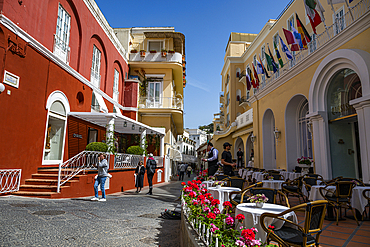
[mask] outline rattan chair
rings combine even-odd
[[[319,246],[319,238],[321,233],[327,205],[328,202],[324,200],[317,200],[319,201],[310,202],[298,205],[285,211],[278,214],[268,213],[263,213],[260,218],[261,226],[267,234],[267,242],[268,244],[271,240],[278,243],[280,247],[281,246],[287,247],[292,246]],[[303,227],[289,220],[285,219],[281,216],[293,211],[301,211],[303,208],[305,211],[305,219]],[[286,223],[280,229],[272,231],[264,223],[266,217],[278,218],[279,219],[294,225],[297,229],[289,227]]]
[[[364,185],[363,181],[360,180],[355,178],[350,178],[340,177],[335,180],[337,181],[352,181],[350,182],[355,181],[357,183],[359,183],[355,185],[357,186],[363,186],[364,188],[365,184]]]
[[[229,183],[228,181],[228,186],[233,187],[240,188],[242,190],[244,189],[245,181],[246,183],[245,179],[234,176],[235,177],[231,177],[228,179]]]
[[[304,176],[308,177],[306,176],[311,177],[315,177],[316,179],[324,181],[323,177],[322,176],[322,175],[310,173],[309,173]]]
[[[308,194],[308,198],[311,190],[311,188],[312,186],[320,184],[322,185],[326,183],[322,180],[317,178],[318,177],[312,176],[307,175],[302,178],[302,183],[306,190]],[[319,174],[318,176],[320,176]]]
[[[229,195],[229,199],[231,203],[235,206],[236,206],[241,203],[243,203],[244,198],[245,194],[244,192],[245,192],[251,188],[256,187],[262,186],[263,183],[261,182],[257,182],[259,183],[252,184],[252,183],[247,186],[244,190],[231,192]],[[233,196],[234,195],[236,196]]]
[[[370,189],[367,189],[363,190],[362,194],[364,198],[366,198],[368,200],[368,204],[366,206],[363,214],[362,215],[362,221],[364,217],[363,216],[365,213],[366,215],[366,207],[370,206],[370,197],[367,195],[370,195],[370,193],[366,193],[369,192],[370,192]],[[370,211],[369,213],[369,218],[370,216]]]
[[[306,201],[305,198],[304,194],[302,192],[302,177],[295,178],[297,179],[287,181],[282,183],[282,192],[286,194],[288,196],[290,195],[298,197],[299,201],[300,204],[301,202],[301,197],[304,203]]]
[[[229,178],[229,176],[225,175],[215,175],[215,179],[218,181],[224,180],[225,178]]]
[[[336,186],[336,190],[333,195],[333,193],[327,189],[327,185],[325,188],[320,188],[319,190],[321,195],[324,199],[328,200],[329,204],[330,205],[334,207],[336,212],[336,224],[338,225],[339,214],[342,207],[345,208],[351,209],[354,217],[358,225],[359,225],[354,209],[351,206],[351,200],[353,187],[356,185],[351,181],[337,181],[333,184]]]
[[[285,201],[285,206],[290,207],[289,201],[287,195],[282,192],[279,190],[269,188],[259,187],[254,187],[249,189],[251,195],[262,194],[264,194],[268,199],[267,203],[270,203],[277,204],[277,200],[278,194],[280,198],[280,203],[283,204],[282,200],[283,201]],[[282,197],[284,200],[281,199]]]
[[[278,173],[270,173],[272,174],[268,173],[270,174],[265,174],[264,177],[265,180],[268,180],[268,177],[271,176],[273,177],[273,180],[285,180],[285,177],[282,175]]]

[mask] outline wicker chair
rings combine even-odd
[[[318,184],[324,184],[326,183],[322,180],[317,178],[318,177],[312,176],[307,175],[302,178],[302,181],[303,187],[304,185],[306,190],[308,194],[309,195],[307,196],[308,198],[311,190],[311,187]],[[318,176],[320,176],[319,174]]]
[[[217,181],[220,181],[226,179],[224,178],[229,178],[229,176],[225,175],[216,175],[215,177]]]
[[[323,175],[315,174],[311,173],[310,175],[310,173],[305,175],[307,177],[314,177],[319,180],[324,180],[322,176]]]
[[[290,194],[293,196],[297,196],[299,200],[299,203],[301,203],[301,197],[304,203],[305,201],[305,197],[303,193],[302,192],[302,178],[304,177],[298,177],[296,179],[282,183],[282,192],[286,194],[287,196]]]
[[[301,173],[302,171],[302,167],[296,166],[295,169],[296,173]]]
[[[290,207],[289,201],[286,195],[280,191],[275,189],[259,187],[254,187],[249,189],[251,195],[262,194],[264,194],[268,199],[268,203],[278,204],[277,203],[277,198],[279,194],[280,199],[280,203],[282,203],[282,201],[285,201],[285,206]],[[282,197],[285,200],[281,200]]]
[[[262,186],[263,183],[261,182],[257,182],[259,183],[252,184],[252,183],[248,185],[248,187],[244,189],[245,190],[231,192],[229,195],[230,202],[235,206],[236,206],[241,203],[243,203],[243,200],[245,195],[244,191],[245,192],[251,188],[256,187]],[[235,197],[233,196],[234,194],[235,196]],[[235,198],[232,198],[233,197]]]
[[[369,201],[368,202],[367,206],[366,205],[365,209],[364,214],[362,214],[362,219],[363,221],[363,216],[365,213],[366,215],[366,208],[367,207],[370,205],[370,199],[369,194],[370,196],[370,189],[367,189],[363,190],[362,194],[364,198],[365,198]],[[369,212],[369,216],[370,218],[370,214]],[[367,193],[368,191],[369,193]]]
[[[337,181],[354,181],[358,184],[355,186],[362,186],[364,187],[365,185],[361,180],[353,178],[348,178],[340,177],[335,180]]]
[[[292,246],[319,246],[319,238],[321,233],[327,205],[328,202],[324,200],[319,200],[312,202],[304,203],[289,209],[279,214],[263,213],[260,218],[261,225],[263,229],[267,234],[267,244],[271,240],[277,242],[281,246],[287,247]],[[281,228],[272,232],[264,223],[266,217],[278,218],[293,225],[297,227],[297,229],[291,228],[286,224]],[[282,216],[290,212],[305,209],[305,221],[303,227],[293,222],[283,218]]]
[[[242,190],[244,189],[245,181],[246,183],[245,179],[234,176],[235,177],[231,177],[228,179],[229,183],[228,181],[228,186],[233,187],[240,188]]]
[[[268,173],[270,174],[265,174],[264,177],[265,180],[267,180],[269,176],[272,176],[274,180],[285,180],[285,177],[282,175],[278,173],[270,173],[272,174]]]
[[[320,188],[319,190],[322,197],[330,203],[328,204],[332,206],[335,208],[336,214],[336,222],[338,226],[339,212],[343,206],[345,208],[351,209],[354,217],[358,225],[359,225],[354,209],[351,206],[351,200],[353,187],[356,185],[351,181],[337,181],[333,184],[336,186],[336,190],[333,195],[330,192],[327,188],[327,186],[324,188]]]

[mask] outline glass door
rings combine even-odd
[[[147,103],[147,107],[152,108],[157,108],[161,107],[162,102],[161,101],[161,82],[149,82],[148,95]]]

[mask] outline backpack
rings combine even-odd
[[[147,169],[149,174],[154,174],[156,170],[157,166],[156,168],[156,164],[155,160],[153,160],[149,159],[148,162],[149,169]]]

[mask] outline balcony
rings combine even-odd
[[[220,95],[220,102],[221,104],[225,104],[225,99],[224,95]]]
[[[169,53],[167,52],[166,56],[162,56],[162,52],[151,53],[149,52],[145,52],[145,56],[141,56],[141,53],[139,52],[137,53],[130,53],[129,56],[129,61],[132,62],[172,62],[178,63],[182,65],[182,54],[177,52],[173,53]]]
[[[250,103],[248,102],[249,96],[242,96],[239,101],[239,106],[242,106],[245,110],[247,106],[250,106]]]
[[[245,87],[246,85],[246,70],[243,70],[239,75],[239,82],[244,84]]]
[[[70,48],[66,42],[65,42],[61,39],[55,34],[54,35],[54,44],[53,53],[63,61],[64,63],[69,64],[70,56]]]
[[[337,22],[330,26],[323,32],[317,35],[317,37],[313,37],[312,41],[308,45],[310,49],[303,50],[299,52],[292,53],[293,59],[286,62],[282,70],[281,68],[275,75],[261,83],[259,88],[255,92],[257,95],[263,91],[268,86],[275,83],[280,78],[291,72],[296,66],[303,63],[311,56],[316,54],[318,50],[323,47],[329,45],[335,39],[339,38],[345,30],[349,28],[354,23],[368,13],[370,8],[370,0],[364,0],[360,1],[341,17],[337,21]],[[321,56],[317,59],[321,59]]]
[[[253,108],[245,112],[236,118],[237,129],[241,128],[250,124],[253,123]]]
[[[157,108],[166,109],[170,109],[183,110],[183,101],[181,98],[175,97],[141,97],[139,100],[139,109]]]
[[[100,88],[101,75],[99,73],[95,72],[95,71],[92,67],[91,69],[91,76],[90,80],[92,84],[96,86],[98,88]]]

